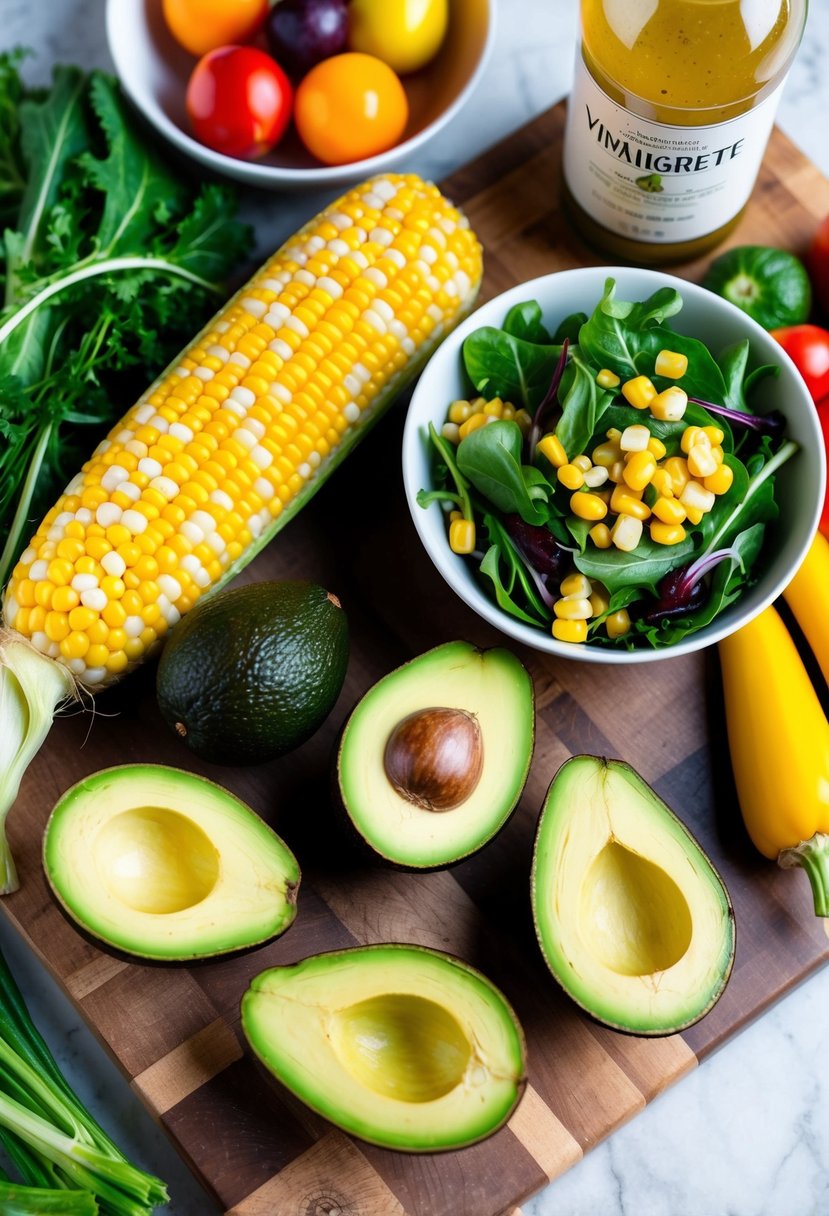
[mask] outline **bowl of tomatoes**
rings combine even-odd
[[[493,43],[493,0],[238,0],[232,6],[220,0],[108,0],[106,17],[109,48],[125,93],[153,126],[179,150],[211,170],[267,189],[286,190],[339,186],[390,168],[413,154],[447,125],[466,103],[483,73]]]

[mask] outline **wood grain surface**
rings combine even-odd
[[[193,1168],[233,1216],[517,1216],[516,1207],[829,958],[829,939],[813,913],[805,875],[780,871],[753,851],[744,833],[730,776],[715,652],[670,659],[636,670],[565,662],[516,648],[535,679],[538,713],[536,754],[521,806],[494,843],[452,871],[405,875],[351,859],[335,830],[327,792],[332,743],[348,709],[375,680],[416,653],[455,637],[486,647],[502,640],[446,587],[419,545],[403,497],[398,458],[405,406],[400,403],[241,579],[304,577],[321,582],[341,597],[351,629],[352,657],[343,695],[323,730],[295,754],[256,769],[220,769],[196,762],[160,719],[153,694],[154,664],[100,698],[96,717],[81,713],[60,720],[26,778],[8,827],[23,886],[2,905],[60,981]],[[507,993],[524,1025],[529,1047],[530,1088],[507,1126],[485,1143],[450,1154],[407,1156],[351,1141],[279,1088],[257,1068],[239,1033],[239,1000],[250,978],[266,967],[346,945],[396,940],[426,944],[457,954],[481,969]],[[553,772],[571,753],[587,751],[627,759],[695,832],[727,881],[737,913],[737,957],[729,987],[713,1012],[683,1035],[654,1041],[619,1035],[588,1022],[556,987],[539,954],[531,922],[528,880],[535,822]],[[99,951],[65,920],[48,894],[40,863],[41,831],[53,803],[70,784],[100,767],[131,761],[155,761],[195,769],[229,786],[269,821],[296,850],[303,872],[298,919],[283,939],[245,955],[186,967],[135,965]],[[484,298],[541,273],[602,260],[578,242],[558,207],[563,106],[558,106],[452,177],[445,189],[466,210],[486,249]],[[801,252],[829,205],[829,182],[776,130],[753,199],[730,243],[775,243]],[[702,266],[692,263],[674,271],[695,278]]]

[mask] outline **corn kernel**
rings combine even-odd
[[[656,458],[651,452],[647,450],[632,452],[626,462],[623,474],[623,481],[631,489],[642,492],[650,482],[657,466]]]
[[[611,547],[612,541],[610,530],[606,523],[601,522],[596,524],[589,530],[588,534],[594,545],[600,549],[606,549]]]
[[[600,370],[596,377],[596,381],[599,386],[606,389],[610,389],[618,387],[621,382],[619,376],[611,370],[606,368]]]
[[[622,385],[621,392],[630,405],[641,410],[646,409],[657,394],[656,388],[647,376],[641,375],[627,381]]]
[[[554,614],[558,619],[569,620],[588,620],[592,614],[589,598],[576,596],[558,598],[553,605]]]
[[[663,467],[657,467],[651,480],[651,484],[659,495],[665,497],[673,497],[673,482],[669,472]]]
[[[484,404],[482,412],[486,415],[498,418],[502,418],[503,408],[503,401],[499,398],[494,398]]]
[[[662,459],[666,456],[667,450],[665,445],[659,438],[652,436],[648,442],[647,450],[653,454],[657,461]]]
[[[656,543],[666,545],[674,545],[684,540],[686,536],[685,530],[681,523],[672,524],[657,520],[650,521],[650,537]]]
[[[554,468],[560,468],[564,466],[569,462],[564,448],[561,442],[554,433],[549,433],[542,437],[537,446],[537,450],[545,457]]]
[[[671,479],[674,494],[679,497],[687,484],[690,478],[687,462],[684,458],[677,456],[667,458],[662,467]]]
[[[630,617],[627,609],[621,609],[616,612],[611,614],[606,618],[604,623],[608,637],[615,638],[623,636],[630,630],[631,624]]]
[[[688,358],[684,354],[664,349],[657,354],[655,365],[655,374],[669,379],[678,379],[685,375],[688,365]]]
[[[461,440],[465,438],[475,430],[482,426],[486,425],[488,419],[486,415],[480,411],[470,415],[468,419],[459,426],[459,432]]]
[[[619,514],[611,530],[611,539],[616,548],[626,552],[633,551],[639,543],[643,530],[643,524],[641,519],[628,514]]]
[[[575,572],[563,578],[559,589],[562,597],[569,597],[573,596],[584,597],[589,597],[592,591],[592,585],[589,579],[585,575],[580,572]]]
[[[557,480],[568,489],[573,490],[577,490],[581,488],[584,483],[584,475],[582,470],[569,462],[557,469]]]
[[[711,510],[715,501],[715,494],[699,482],[693,479],[688,481],[678,499],[686,509],[686,513],[690,519],[690,509],[693,508],[705,513]]]
[[[465,400],[456,400],[450,404],[447,417],[450,422],[459,425],[467,420],[470,416],[472,411],[469,402]]]
[[[683,431],[680,442],[681,449],[686,455],[690,452],[691,448],[701,441],[704,444],[710,446],[710,440],[704,433],[703,428],[695,425],[689,425]]]
[[[609,473],[606,467],[599,465],[594,465],[584,472],[584,485],[591,489],[597,489],[605,484],[609,478]]]
[[[552,624],[552,636],[557,640],[573,643],[581,643],[586,641],[588,632],[587,619],[564,619],[556,618]]]
[[[584,491],[577,491],[570,496],[570,509],[578,518],[590,521],[599,521],[605,517],[608,509],[606,503],[597,495]]]
[[[714,473],[719,468],[719,463],[714,455],[710,445],[698,442],[693,445],[688,453],[687,458],[689,473],[694,477],[702,479]]]
[[[80,601],[80,597],[77,591],[70,586],[61,586],[55,588],[52,598],[52,607],[55,611],[62,612],[69,612],[78,605]]]
[[[722,444],[725,436],[723,430],[717,426],[713,425],[707,425],[701,429],[713,447]]]
[[[463,518],[451,521],[449,531],[449,544],[452,551],[458,554],[470,554],[475,550],[476,536],[476,530],[474,521]]]
[[[625,464],[623,460],[619,459],[612,464],[608,469],[608,480],[615,484],[622,483],[625,469]]]
[[[585,473],[592,467],[592,462],[589,456],[585,454],[580,454],[572,459],[571,464]]]
[[[653,504],[652,513],[660,521],[667,524],[681,524],[686,519],[686,510],[677,498],[659,496]]]
[[[460,429],[458,425],[450,422],[442,424],[440,435],[449,442],[456,445],[460,442]]]
[[[649,429],[644,425],[634,424],[625,428],[619,440],[619,445],[623,453],[646,450],[651,437]]]
[[[594,466],[600,466],[609,468],[617,461],[621,458],[621,450],[618,443],[609,441],[598,445],[593,449],[591,455]]]
[[[657,395],[650,403],[649,409],[652,416],[661,421],[675,422],[682,419],[687,408],[688,398],[684,390],[676,386],[671,386]]]
[[[609,598],[604,588],[600,587],[594,589],[589,597],[592,617],[602,616],[608,610],[609,604]]]
[[[686,521],[694,525],[698,525],[701,521],[705,513],[701,509],[689,506],[686,509]]]
[[[722,495],[727,493],[733,483],[733,472],[732,467],[724,463],[719,465],[715,472],[703,478],[703,484],[706,489],[712,492],[716,495]]]
[[[615,487],[610,500],[610,509],[620,514],[634,517],[640,520],[646,520],[651,514],[651,508],[642,500],[641,491],[635,490],[621,483]]]
[[[522,408],[516,411],[514,418],[520,429],[525,436],[528,434],[532,426],[532,419],[528,412]]]

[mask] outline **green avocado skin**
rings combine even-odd
[[[156,691],[161,715],[198,757],[216,763],[233,765],[262,763],[294,750],[314,734],[331,711],[342,688],[348,663],[349,643],[347,618],[338,601],[320,586],[305,580],[256,583],[220,592],[200,602],[176,627],[163,651],[157,672]]]

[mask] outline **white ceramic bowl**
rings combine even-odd
[[[446,581],[471,608],[503,633],[531,647],[564,658],[611,664],[652,661],[688,653],[719,641],[760,612],[779,595],[800,564],[817,527],[826,479],[826,461],[814,405],[793,363],[769,334],[729,302],[694,284],[652,269],[592,267],[559,272],[520,284],[483,305],[446,338],[423,371],[410,403],[403,439],[403,474],[407,499],[417,531],[429,555]],[[751,402],[758,414],[778,408],[787,418],[787,435],[801,445],[798,453],[781,467],[776,476],[776,494],[780,508],[780,519],[769,527],[757,568],[762,572],[755,584],[709,625],[669,648],[620,651],[559,642],[545,631],[528,626],[504,613],[482,590],[468,561],[449,550],[444,514],[436,503],[425,509],[416,504],[417,491],[430,485],[430,456],[426,437],[429,421],[441,428],[450,402],[471,393],[463,371],[461,349],[464,339],[480,325],[500,326],[512,305],[532,298],[538,301],[548,325],[553,328],[569,313],[594,311],[608,276],[617,280],[616,298],[633,301],[645,299],[661,284],[676,287],[683,296],[683,310],[670,320],[673,328],[703,340],[714,353],[743,338],[751,340],[751,365],[779,363],[781,375],[760,381]]]
[[[191,135],[185,105],[186,84],[197,60],[177,44],[165,26],[160,0],[107,0],[106,18],[109,47],[120,81],[128,96],[149,122],[181,152],[214,171],[263,188],[284,191],[333,187],[361,180],[400,163],[418,150],[448,124],[468,100],[484,70],[494,41],[494,0],[450,0],[450,22],[445,41],[434,60],[418,72],[403,78],[410,106],[409,122],[400,143],[382,154],[341,166],[323,166],[304,149],[292,129],[271,153],[258,161],[247,161],[220,154],[201,144]]]

